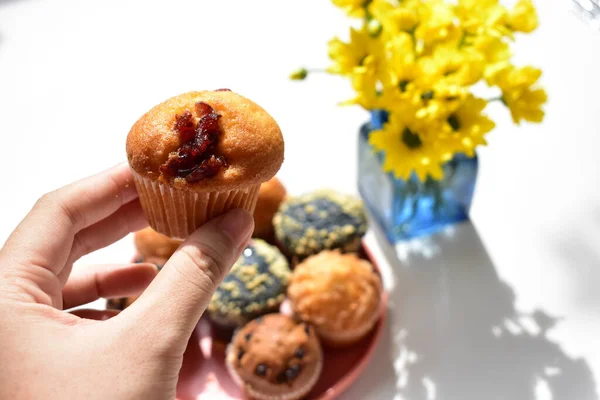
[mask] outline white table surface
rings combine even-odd
[[[391,299],[390,318],[381,344],[365,375],[342,397],[346,399],[471,400],[596,399],[600,377],[600,201],[600,100],[600,37],[568,13],[568,0],[537,0],[542,26],[534,36],[523,38],[516,47],[518,62],[531,62],[545,69],[543,80],[550,96],[545,124],[514,128],[501,107],[490,109],[499,126],[489,137],[490,147],[481,150],[480,174],[470,223],[457,227],[454,232],[407,246],[401,261],[394,261],[392,249],[370,232],[366,238],[381,261]],[[287,81],[287,73],[300,64],[318,68],[326,64],[326,43],[332,35],[345,33],[347,20],[326,1],[152,1],[0,0],[0,158],[3,167],[0,203],[0,244],[42,193],[123,161],[125,137],[134,121],[150,107],[175,94],[196,89],[228,87],[259,102],[279,121],[286,139],[286,160],[279,175],[293,194],[325,186],[356,193],[356,136],[366,114],[358,108],[338,108],[336,103],[351,94],[345,79],[317,75],[302,83]],[[85,258],[82,263],[124,262],[132,255],[131,237]]]

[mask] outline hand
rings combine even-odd
[[[73,263],[82,256],[106,246],[147,225],[127,165],[121,165],[43,196],[8,239],[0,253],[0,399],[173,399],[185,348],[194,329],[215,290],[250,238],[253,228],[252,216],[243,210],[233,210],[198,229],[179,249],[158,274],[156,268],[149,264],[100,266],[72,269]],[[106,311],[85,310],[69,313],[62,310],[85,304],[101,297],[132,295],[148,286],[138,300],[120,314],[106,320]]]

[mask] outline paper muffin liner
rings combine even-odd
[[[320,328],[315,326],[318,335],[323,342],[332,347],[344,347],[352,345],[364,338],[368,334],[370,333],[380,318],[381,314],[379,307],[377,312],[361,326],[355,329],[339,331],[333,331]]]
[[[253,213],[257,201],[260,184],[252,185],[234,190],[206,192],[199,193],[173,188],[169,184],[156,181],[132,171],[135,184],[138,192],[141,205],[151,227],[158,232],[175,239],[185,239],[199,227],[209,220],[225,213],[230,209],[241,208]]]
[[[318,364],[317,364],[309,380],[304,385],[293,391],[280,393],[276,395],[263,393],[254,389],[249,385],[245,384],[243,380],[234,368],[235,356],[233,349],[233,344],[228,344],[226,352],[226,366],[230,375],[236,384],[245,390],[252,399],[261,400],[298,400],[306,396],[316,384],[322,372],[323,362],[321,359]],[[289,389],[289,386],[285,386],[285,389]]]

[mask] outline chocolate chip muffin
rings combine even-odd
[[[234,380],[243,387],[250,397],[260,400],[294,400],[299,399],[307,395],[316,383],[322,370],[323,358],[320,344],[312,328],[304,323],[299,323],[287,316],[280,314],[270,314],[258,318],[250,322],[237,332],[227,350],[226,361],[229,370]]]

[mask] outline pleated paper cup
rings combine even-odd
[[[208,221],[227,212],[232,209],[239,208],[244,209],[253,214],[256,205],[260,184],[251,185],[233,190],[205,192],[200,193],[173,188],[169,184],[156,181],[140,175],[132,170],[134,181],[138,192],[141,205],[151,227],[158,232],[175,239],[185,239],[199,227]]]
[[[232,344],[228,344],[226,351],[226,368],[235,383],[245,391],[252,399],[261,400],[297,400],[306,396],[316,384],[321,374],[323,365],[323,361],[321,361],[316,365],[309,378],[300,386],[292,391],[288,385],[280,385],[274,390],[280,393],[264,393],[254,388],[249,384],[245,383],[235,369],[234,365],[237,354],[233,352],[234,347]]]

